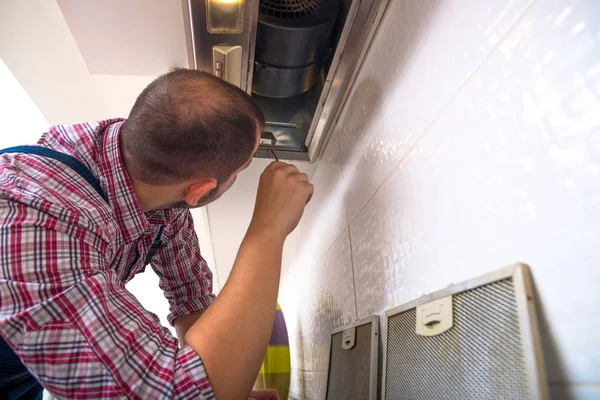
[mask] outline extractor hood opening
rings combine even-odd
[[[211,73],[239,87],[251,95],[263,112],[267,123],[263,130],[263,138],[255,157],[272,158],[273,151],[279,159],[315,161],[319,156],[338,117],[348,93],[389,0],[181,0],[183,5],[190,67]]]
[[[285,159],[309,160],[306,141],[315,113],[325,85],[327,75],[347,16],[351,0],[260,0],[253,73],[251,87],[251,95],[265,115],[266,125],[263,130],[263,137],[261,147],[255,156],[270,158],[272,150]]]

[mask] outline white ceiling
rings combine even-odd
[[[188,66],[182,8],[180,0],[56,0],[90,74],[156,76],[166,72],[170,66],[184,67]]]
[[[136,97],[154,77],[165,72],[170,62],[163,53],[149,51],[144,54],[144,63],[136,51],[129,56],[126,44],[109,49],[102,45],[95,52],[106,58],[106,63],[114,63],[114,68],[119,69],[118,74],[108,74],[90,73],[90,66],[82,55],[81,46],[76,41],[56,0],[0,1],[0,58],[50,124],[63,124],[97,120],[112,117],[127,117]],[[90,12],[101,22],[99,37],[106,38],[105,31],[111,31],[112,40],[104,39],[97,42],[120,41],[113,37],[115,29],[124,34],[123,21],[125,12],[117,19],[108,18],[104,11]],[[165,0],[178,12],[171,12],[178,26],[184,18],[178,13],[181,7],[179,0]],[[149,70],[137,71],[140,75],[133,75],[136,63],[139,67],[154,65],[157,73],[149,75]],[[185,59],[185,49],[184,33],[182,32],[180,58]],[[122,8],[130,10],[136,2],[132,0],[122,0],[129,5]],[[107,0],[97,4],[115,5],[117,1]],[[154,0],[148,0],[149,6],[158,2]],[[132,27],[143,24],[139,22],[127,26]],[[126,35],[121,41],[126,43],[129,39]],[[163,7],[164,15],[169,14]],[[91,2],[80,0],[82,4]]]

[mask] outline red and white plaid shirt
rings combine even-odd
[[[108,199],[108,203],[77,173],[57,160],[34,155],[9,153],[0,155],[0,332],[38,381],[58,398],[191,398],[210,399],[214,397],[201,359],[189,345],[179,349],[177,340],[159,322],[157,316],[146,310],[124,286],[144,265],[144,260],[161,225],[165,226],[162,237],[163,245],[150,263],[170,304],[169,322],[180,316],[204,311],[212,302],[212,275],[201,255],[190,212],[186,210],[162,210],[143,213],[137,201],[120,153],[119,138],[122,120],[108,120],[95,123],[51,127],[38,144],[75,157],[93,172]]]

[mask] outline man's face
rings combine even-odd
[[[231,188],[237,179],[237,175],[244,170],[248,168],[252,160],[251,156],[248,161],[239,169],[232,174],[228,180],[222,183],[218,184],[215,188],[211,189],[208,193],[199,200],[197,205],[193,207],[187,206],[190,208],[196,208],[204,206],[219,199],[223,194]]]

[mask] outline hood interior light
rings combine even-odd
[[[243,12],[244,0],[206,0],[207,24],[207,31],[214,34],[240,34],[243,29]]]

